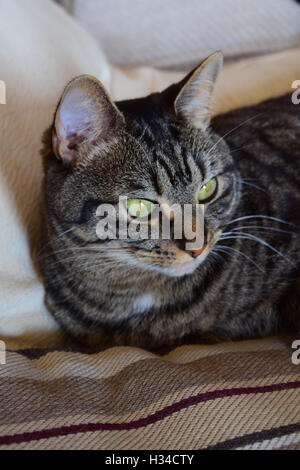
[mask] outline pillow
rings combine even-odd
[[[109,78],[109,68],[97,43],[59,7],[49,0],[16,0],[12,1],[1,1],[0,28],[0,81],[6,85],[6,104],[0,104],[0,218],[1,222],[0,239],[0,338],[12,334],[17,335],[32,329],[33,323],[36,330],[57,327],[44,310],[43,303],[43,288],[37,277],[32,261],[31,251],[37,246],[40,226],[40,211],[42,171],[42,163],[40,153],[42,133],[51,123],[57,102],[65,85],[70,79],[79,74],[88,73],[98,76],[105,84]]]
[[[153,0],[149,1],[133,0],[68,0],[73,2],[73,12],[78,21],[99,40],[108,58],[112,63],[122,66],[151,66],[184,69],[192,67],[214,50],[221,49],[226,57],[231,57],[270,52],[298,46],[300,39],[300,7],[295,0],[250,0],[187,0]]]

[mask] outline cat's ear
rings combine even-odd
[[[123,116],[112,101],[101,83],[95,78],[87,75],[83,75],[76,78],[69,83],[64,92],[56,112],[53,130],[53,150],[57,158],[61,159],[64,163],[73,167],[92,151],[95,146],[108,143],[114,136],[124,121]]]
[[[181,88],[175,99],[174,104],[176,115],[188,122],[194,127],[206,130],[210,122],[214,88],[223,63],[223,56],[221,52],[217,51],[211,55],[206,59],[192,72],[181,82]]]

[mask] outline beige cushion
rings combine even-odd
[[[238,57],[246,55],[273,52],[283,49],[298,46],[300,38],[300,6],[293,0],[190,0],[186,1],[175,0],[73,0],[73,11],[76,18],[98,39],[111,63],[123,66],[150,66],[174,68],[189,68],[213,51],[221,49],[227,58]]]
[[[0,338],[5,334],[21,334],[32,326],[32,316],[40,315],[39,328],[54,328],[53,320],[48,318],[43,306],[43,289],[32,263],[31,250],[35,249],[40,226],[40,213],[42,170],[40,151],[42,132],[50,125],[57,102],[66,83],[76,75],[84,73],[94,74],[106,82],[109,77],[109,69],[97,43],[59,7],[49,0],[0,0],[0,79],[6,83],[6,104],[0,104],[0,218],[1,222],[0,239]]]

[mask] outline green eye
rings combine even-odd
[[[213,178],[206,183],[202,185],[198,194],[198,198],[200,202],[205,201],[209,199],[215,194],[217,187],[217,182],[216,178]]]
[[[154,208],[154,204],[150,201],[141,199],[128,199],[127,202],[127,210],[130,215],[130,216],[139,218],[146,217],[150,215]]]

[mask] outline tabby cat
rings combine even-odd
[[[213,92],[222,63],[222,53],[215,52],[180,82],[163,91],[143,98],[113,103],[101,83],[91,76],[79,76],[68,85],[58,106],[52,128],[45,135],[44,157],[45,177],[45,249],[41,257],[41,266],[46,289],[46,305],[65,330],[78,339],[99,344],[127,344],[152,348],[192,341],[236,339],[262,337],[283,330],[296,330],[300,322],[300,242],[298,229],[300,220],[300,106],[293,105],[290,96],[283,96],[249,108],[234,111],[210,120]],[[118,204],[120,194],[127,196],[129,204],[137,205],[150,212],[152,204],[203,204],[205,208],[205,246],[198,250],[188,251],[184,239],[130,240],[100,240],[96,232],[98,220],[96,209],[102,203]]]

